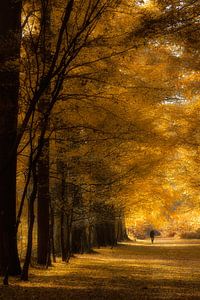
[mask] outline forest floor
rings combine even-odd
[[[59,261],[52,267],[47,270],[39,268],[30,268],[30,280],[27,282],[22,282],[18,279],[14,278],[10,278],[10,285],[6,286],[0,285],[0,299],[11,300],[19,299],[22,300],[54,300],[98,300],[102,299],[109,300],[113,299],[134,300],[139,299],[143,300],[150,299],[200,299],[200,241],[194,240],[189,241],[181,240],[160,239],[156,238],[155,244],[151,245],[149,241],[142,241],[122,243],[117,247],[113,249],[108,248],[96,249],[94,254],[77,255],[67,264]]]

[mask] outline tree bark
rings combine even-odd
[[[60,220],[60,235],[61,251],[62,261],[66,261],[66,249],[65,242],[64,219],[64,210],[63,212],[65,201],[65,180],[63,166],[61,168],[62,172],[61,189],[61,203]]]
[[[50,226],[50,240],[51,250],[53,261],[54,262],[56,262],[56,254],[55,249],[54,234],[54,226],[55,222],[54,215],[54,209],[52,205],[50,205],[50,221],[51,219]]]
[[[41,156],[38,163],[38,204],[37,209],[38,231],[38,247],[37,260],[38,264],[45,265],[47,266],[50,262],[50,252],[49,254],[50,246],[50,216],[49,212],[50,208],[49,178],[49,138],[47,137],[45,141]],[[42,14],[41,31],[42,35],[41,42],[41,61],[44,66],[44,76],[48,69],[51,59],[51,12],[52,8],[51,5],[51,1],[44,1],[44,3],[42,6]],[[50,101],[51,93],[51,87],[49,87],[44,95],[40,100],[39,104],[39,108],[41,112],[41,130],[45,125],[42,116],[48,109]],[[47,128],[49,127],[47,124]]]
[[[26,255],[24,263],[22,272],[21,277],[22,280],[27,281],[28,279],[28,273],[31,259],[32,249],[32,241],[34,222],[35,217],[34,212],[34,203],[36,198],[37,190],[37,179],[36,168],[34,164],[32,174],[33,172],[33,186],[31,194],[29,201],[29,205],[28,209],[29,211],[28,238],[28,242],[27,246]]]
[[[5,274],[6,270],[10,275],[18,275],[21,271],[17,248],[16,212],[16,161],[17,157],[16,150],[17,121],[18,107],[19,77],[19,62],[20,52],[21,30],[21,1],[16,1],[8,0],[6,1],[0,1],[0,61],[1,65],[0,76],[0,157],[0,274]]]
[[[38,193],[37,212],[37,216],[38,238],[38,248],[37,259],[38,263],[42,265],[47,265],[49,246],[49,237],[50,239],[49,230],[49,206],[50,202],[49,187],[49,141],[47,140],[46,139],[45,144],[42,153],[42,155],[38,163]]]
[[[65,239],[64,228],[64,214],[62,210],[61,209],[60,224],[61,222],[60,227],[61,232],[60,234],[61,250],[62,261],[66,261],[67,256],[66,255]]]

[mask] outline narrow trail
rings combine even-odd
[[[61,300],[71,300],[120,299],[129,300],[142,299],[200,299],[200,241],[166,240],[156,239],[155,244],[151,245],[149,241],[140,241],[120,244],[117,248],[112,249],[108,248],[97,249],[94,254],[86,255],[78,255],[68,264],[58,262],[48,270],[44,270],[36,268],[30,269],[30,281],[25,284],[14,278],[11,278],[9,287],[0,286],[0,299],[10,300],[11,299],[29,300],[33,299],[48,300],[54,299]]]

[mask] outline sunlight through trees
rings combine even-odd
[[[21,274],[21,279],[28,280],[28,272],[31,261],[36,257],[38,264],[48,267],[60,256],[67,262],[76,253],[92,253],[94,247],[109,246],[113,248],[118,242],[128,238],[127,229],[135,236],[146,236],[151,228],[155,228],[165,236],[181,236],[197,232],[200,227],[199,170],[200,129],[199,124],[199,71],[200,55],[199,24],[200,3],[196,0],[146,0],[142,1],[114,0],[54,0],[14,1],[10,0],[5,4],[0,4],[1,78],[0,165],[0,273],[8,282],[8,275]]]

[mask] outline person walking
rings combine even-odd
[[[152,244],[153,244],[155,236],[155,234],[154,230],[151,230],[150,232],[150,236]]]

